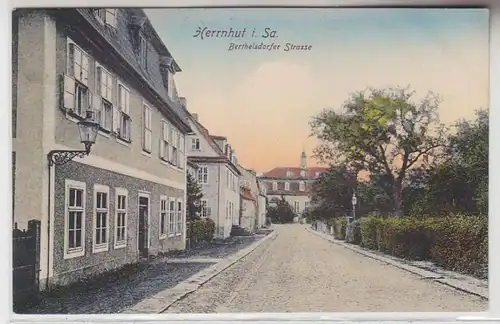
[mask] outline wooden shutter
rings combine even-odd
[[[63,97],[62,100],[62,108],[67,109],[74,109],[75,101],[75,80],[71,77],[67,75],[63,75],[62,78]]]
[[[80,80],[83,84],[88,85],[88,81],[89,61],[88,57],[83,53],[81,53],[81,76]]]

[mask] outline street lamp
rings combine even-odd
[[[94,119],[94,115],[93,111],[89,110],[86,113],[86,118],[78,123],[78,127],[80,135],[80,140],[86,149],[82,150],[53,150],[49,152],[47,156],[49,163],[49,167],[53,165],[61,165],[65,164],[73,159],[78,156],[78,157],[82,158],[85,156],[90,154],[91,146],[96,143],[96,138],[98,133],[99,125]]]
[[[353,191],[352,202],[353,220],[355,217],[355,209],[357,201],[357,196],[356,198],[355,191],[354,193]]]

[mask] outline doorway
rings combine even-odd
[[[138,227],[138,244],[139,256],[142,258],[148,258],[149,254],[149,203],[149,197],[145,194],[139,194],[138,211],[139,218]]]

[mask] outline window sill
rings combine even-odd
[[[182,172],[184,171],[184,169],[177,166],[172,163],[167,161],[164,159],[160,157],[160,159],[161,163],[172,168],[173,169],[177,171]]]
[[[177,236],[177,237],[182,235],[182,233],[176,233],[175,236]]]
[[[117,136],[116,139],[117,142],[127,147],[129,147],[131,142],[131,141],[125,139],[119,136]]]
[[[93,252],[94,254],[108,251],[109,249],[109,248],[108,244],[103,244],[101,245],[94,245],[93,250]]]
[[[168,238],[171,238],[175,236],[175,234],[171,234],[173,233],[169,234],[168,233]]]
[[[141,151],[142,155],[149,157],[151,157],[151,152],[148,152],[144,150]]]
[[[78,257],[81,257],[85,255],[85,251],[82,247],[82,249],[74,250],[65,251],[63,258],[64,259],[70,259]]]
[[[114,249],[116,250],[118,249],[122,249],[126,247],[126,242],[122,243],[118,243],[114,245]]]
[[[168,236],[165,234],[160,234],[159,238],[160,240],[164,240],[167,239]]]

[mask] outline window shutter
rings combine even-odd
[[[62,81],[63,85],[62,86],[63,90],[62,107],[62,108],[67,109],[74,109],[75,87],[75,83],[74,79],[67,75],[63,75],[62,77]]]
[[[117,9],[106,9],[105,18],[105,20],[106,24],[112,27],[116,28],[117,16],[116,18],[117,13]]]
[[[130,116],[129,102],[130,98],[130,94],[128,90],[125,90],[124,93],[125,93],[124,98],[125,96],[124,112],[128,115]]]
[[[95,79],[96,87],[97,87],[96,91],[99,95],[104,96],[103,93],[104,88],[103,87],[103,82],[102,73],[103,71],[101,67],[97,67],[96,70],[96,81]]]
[[[113,106],[112,111],[113,111],[112,122],[112,128],[113,132],[117,132],[117,131],[120,127],[120,112],[118,107],[117,106]]]
[[[88,57],[82,53],[81,54],[81,76],[80,81],[86,85],[88,85],[88,80],[89,62]]]

